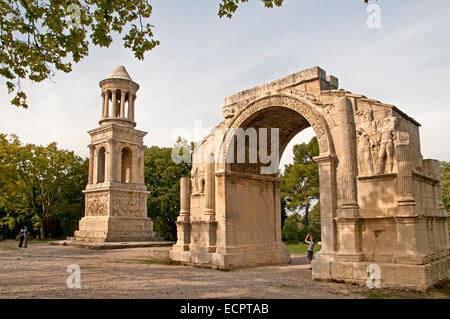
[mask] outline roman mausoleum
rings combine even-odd
[[[320,153],[315,159],[319,167],[320,183],[321,247],[312,265],[313,278],[348,282],[365,283],[371,275],[378,276],[381,287],[401,287],[426,288],[449,277],[449,241],[447,213],[442,203],[439,161],[422,157],[419,136],[420,124],[395,106],[338,88],[338,79],[315,67],[227,97],[222,110],[224,119],[197,146],[193,154],[193,165],[191,177],[182,179],[180,185],[180,214],[177,221],[178,240],[170,252],[170,259],[190,264],[225,269],[250,266],[289,263],[290,255],[281,238],[280,181],[277,161],[293,137],[307,127],[312,127],[318,140]]]
[[[143,138],[148,133],[135,129],[135,100],[139,85],[132,80],[124,67],[120,65],[105,79],[100,82],[102,102],[101,107],[100,127],[89,131],[91,138],[89,162],[89,172],[88,183],[84,191],[85,197],[85,216],[79,221],[79,230],[75,232],[75,240],[80,241],[106,242],[129,241],[150,241],[155,239],[156,235],[153,230],[153,223],[147,216],[147,197],[148,193],[144,181],[144,151]]]

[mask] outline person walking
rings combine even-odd
[[[309,260],[310,264],[311,264],[313,257],[314,252],[314,248],[316,244],[314,237],[310,234],[312,233],[308,233],[305,239],[305,242],[309,244],[308,250],[307,257]],[[312,269],[312,265],[311,267],[308,269]],[[310,240],[307,239],[309,238]]]
[[[25,226],[23,231],[24,233],[24,248],[27,248],[28,239],[29,235],[29,231],[28,231],[26,226]]]
[[[24,229],[21,229],[19,232],[19,242],[20,240],[18,247],[21,248],[23,244],[24,238]]]

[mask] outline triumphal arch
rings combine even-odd
[[[280,183],[277,160],[293,137],[308,126],[313,128],[319,142],[320,154],[315,159],[319,167],[320,183],[321,249],[313,262],[312,278],[364,283],[372,270],[378,266],[381,286],[396,286],[424,288],[449,277],[449,246],[447,222],[447,213],[442,202],[438,160],[423,159],[420,148],[419,129],[420,124],[394,106],[337,88],[338,79],[315,67],[228,97],[222,109],[224,120],[205,137],[194,150],[192,176],[181,180],[180,213],[177,223],[178,240],[170,252],[171,259],[195,265],[227,268],[286,263],[290,262],[290,255],[281,238]]]

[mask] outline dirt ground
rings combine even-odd
[[[17,241],[0,241],[0,298],[181,298],[185,299],[198,298],[362,298],[373,297],[367,288],[344,284],[318,281],[312,281],[308,261],[304,255],[292,255],[292,264],[276,266],[269,266],[223,271],[179,265],[167,265],[169,247],[139,248],[100,251],[61,246],[52,246],[44,242],[31,242],[27,248],[17,248]],[[67,265],[78,264],[81,270],[81,289],[68,289],[66,283],[68,276]],[[423,297],[434,297],[431,294]]]

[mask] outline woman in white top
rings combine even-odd
[[[309,244],[307,257],[309,260],[310,264],[311,264],[313,257],[314,248],[316,244],[314,237],[310,234],[312,233],[308,233],[305,239],[305,242]],[[312,269],[312,267],[309,268]],[[310,240],[307,239],[309,238]]]

